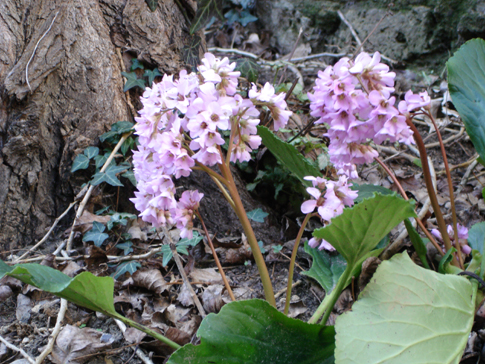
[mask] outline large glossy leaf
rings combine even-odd
[[[468,233],[468,243],[472,249],[479,251],[483,256],[485,237],[485,222],[479,222],[481,223],[474,224],[470,229]]]
[[[265,301],[260,300],[234,301],[224,306],[219,314],[210,314],[203,321],[197,333],[201,340],[201,344],[197,346],[189,344],[175,352],[169,360],[167,364],[193,364],[220,363],[243,364],[251,363],[266,364],[296,364],[332,363],[334,347],[334,327],[324,327],[320,325],[307,324],[302,321],[290,318],[281,313]]]
[[[391,260],[381,263],[372,279],[350,311],[339,317],[336,322],[336,345],[335,358],[337,364],[364,363],[368,364],[381,363],[407,363],[418,364],[441,363],[459,363],[473,324],[474,312],[474,297],[472,285],[466,278],[452,275],[443,275],[420,267],[412,262],[406,252],[395,256]]]
[[[472,39],[461,46],[459,50],[447,62],[449,90],[454,104],[464,123],[468,134],[482,160],[485,160],[485,41],[482,39]]]
[[[322,238],[329,242],[345,259],[352,266],[375,247],[394,227],[404,219],[410,217],[416,217],[413,207],[413,203],[405,200],[395,195],[383,195],[377,194],[370,198],[362,201],[352,208],[345,209],[342,214],[332,219],[330,224],[326,227],[315,230],[313,235],[318,238]]]
[[[262,126],[258,126],[258,134],[262,139],[263,144],[265,145],[278,160],[284,166],[298,178],[305,185],[309,186],[312,184],[308,181],[304,180],[304,176],[310,176],[321,177],[322,175],[320,171],[311,163],[292,145],[281,140],[271,131],[266,127]]]
[[[11,276],[45,291],[66,299],[78,305],[116,317],[121,316],[114,310],[113,300],[114,282],[111,277],[98,277],[88,272],[84,272],[73,278],[71,278],[59,271],[44,265],[36,264],[18,264],[12,267],[0,260],[0,279],[5,275]]]
[[[364,200],[365,199],[373,197],[374,193],[379,193],[383,195],[394,194],[396,193],[387,188],[378,185],[366,184],[358,185],[360,184],[353,183],[353,184],[350,189],[357,191],[359,196],[355,199],[354,203],[358,203]]]

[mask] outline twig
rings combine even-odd
[[[68,301],[65,299],[61,299],[61,303],[57,318],[56,324],[54,328],[48,343],[40,355],[35,359],[35,364],[41,364],[47,356],[49,354],[52,352],[55,341],[62,327],[62,322],[64,319],[65,314],[67,310],[68,305]]]
[[[167,228],[163,227],[164,234],[168,239],[170,248],[171,248],[174,260],[181,275],[185,285],[189,291],[192,298],[203,319],[206,315],[205,311],[200,301],[192,287],[189,281],[177,251],[175,243],[173,241]]]
[[[150,359],[142,350],[138,348],[134,348],[136,355],[146,364],[153,364],[153,363]],[[120,330],[124,334],[127,328],[125,324],[117,319],[115,319],[115,321]]]
[[[22,349],[10,343],[0,335],[0,342],[2,342],[6,346],[12,350],[19,352],[22,356],[32,364],[36,364],[33,358]]]
[[[90,185],[90,186],[78,208],[76,212],[76,215],[72,225],[71,231],[66,246],[66,251],[69,252],[72,248],[72,243],[74,235],[74,228],[77,221],[81,216],[88,201],[93,191],[96,186]],[[100,171],[101,173],[105,172],[107,168],[113,159],[115,155],[120,148],[124,142],[131,134],[131,132],[123,134],[119,141],[104,164]]]
[[[478,162],[477,160],[474,160],[468,167],[464,175],[463,176],[461,181],[455,193],[455,195],[458,195],[462,191],[466,184],[474,168],[477,166]]]
[[[275,294],[275,299],[277,299],[283,294],[287,292],[287,287],[286,287],[282,289]],[[299,280],[292,284],[292,289],[296,287],[302,283],[302,282],[303,281]]]
[[[352,56],[352,58],[354,58],[360,50],[365,42],[366,42],[375,31],[382,22],[390,13],[388,11],[379,21],[371,31],[366,37],[363,42],[361,42],[360,46],[357,47]]]
[[[300,40],[301,36],[303,32],[303,28],[301,26],[296,40],[292,50],[291,51],[287,60],[285,61],[290,62],[293,55],[295,51]],[[289,64],[286,64],[282,72],[282,74],[278,83],[278,85],[280,85],[285,77],[286,72],[288,65]]]
[[[133,117],[136,117],[137,114],[135,109],[131,101],[129,91],[126,91],[125,93],[126,99],[126,101],[129,107]],[[116,48],[116,51],[118,56],[120,60],[120,63],[122,67],[123,72],[124,71],[126,70],[126,66],[123,60],[123,59],[120,48]]]
[[[461,127],[460,131],[456,134],[444,140],[443,139],[443,144],[446,144],[460,137],[464,134],[465,128],[463,127]],[[425,145],[426,148],[430,148],[440,146],[439,140],[438,142],[436,142],[430,143]]]
[[[344,16],[341,12],[342,11],[338,10],[337,13],[342,21],[348,26],[353,36],[357,43],[358,47],[359,47],[364,51],[361,40],[360,39],[352,26]]]
[[[25,74],[26,78],[26,82],[28,86],[30,91],[32,92],[28,77],[28,70],[30,63],[32,60],[35,54],[38,47],[38,46],[42,40],[47,34],[51,29],[51,28],[59,13],[59,10],[55,15],[48,29],[38,41],[28,62],[27,62]]]
[[[57,218],[56,219],[51,227],[44,237],[36,244],[21,256],[14,261],[16,262],[24,258],[36,249],[46,241],[52,232],[59,222],[70,210],[77,202],[78,201],[73,201],[68,207],[61,215]]]

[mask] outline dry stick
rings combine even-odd
[[[457,195],[460,193],[465,186],[472,172],[477,165],[478,164],[478,160],[474,160],[468,167],[464,175],[461,180],[456,192],[454,193]]]
[[[202,317],[204,318],[206,315],[205,311],[200,301],[192,287],[190,283],[186,274],[180,258],[176,249],[176,246],[172,239],[168,230],[164,225],[163,227],[164,235],[168,238],[170,247],[173,255],[174,260],[176,264],[184,282],[185,286],[187,287],[192,298]]]
[[[153,363],[142,350],[138,348],[134,348],[136,355],[146,364],[153,364]],[[124,334],[127,328],[127,326],[122,322],[117,319],[115,319],[115,323],[116,323],[120,330]]]
[[[35,364],[41,364],[47,356],[49,354],[52,352],[55,341],[62,327],[62,322],[64,319],[65,314],[67,310],[68,304],[67,300],[62,298],[60,307],[57,318],[56,324],[54,328],[48,343],[46,347],[45,347],[40,355],[35,359]]]
[[[448,234],[446,224],[443,217],[432,182],[431,178],[431,174],[428,162],[427,153],[421,136],[415,125],[412,123],[411,119],[407,117],[406,120],[407,123],[413,132],[413,136],[417,144],[422,164],[423,174],[428,194],[430,198],[437,221],[439,229],[442,235],[446,251],[449,251],[452,247],[450,238]],[[454,259],[451,264],[456,265],[457,263]]]
[[[288,287],[286,287],[282,289],[275,294],[275,299],[278,299],[283,293],[287,292]],[[302,282],[303,281],[299,280],[294,283],[293,283],[291,287],[292,289],[296,287],[302,283]]]
[[[215,261],[220,273],[227,291],[232,301],[236,301],[236,299],[230,286],[223,269],[216,252],[208,231],[202,218],[199,212],[196,209],[195,213],[199,219],[201,223],[206,236]]]
[[[452,165],[450,168],[450,171],[452,171],[456,169],[461,168],[467,167],[478,159],[478,154],[476,154],[476,155],[467,161],[456,165]],[[446,173],[447,172],[443,170],[436,173],[439,175]]]
[[[301,26],[296,40],[294,45],[288,58],[288,59],[285,61],[290,62],[293,55],[295,51],[300,40],[301,36],[303,32],[303,28]],[[278,85],[280,85],[285,77],[288,64],[286,64],[283,70],[282,74],[278,83]]]
[[[69,252],[72,248],[72,243],[74,235],[74,228],[77,221],[83,213],[85,206],[89,200],[90,196],[91,196],[92,192],[96,186],[90,185],[90,186],[78,208],[76,214],[75,218],[73,222],[70,235],[66,245],[66,251]],[[128,132],[123,134],[119,141],[104,164],[100,171],[101,173],[105,172],[117,152],[126,139],[130,136],[132,132]]]
[[[440,145],[441,151],[446,173],[450,198],[453,228],[454,233],[454,237],[457,253],[459,265],[463,270],[464,265],[463,258],[461,252],[461,248],[458,239],[457,217],[456,212],[454,197],[453,188],[453,184],[451,179],[451,175],[449,166],[443,141],[438,127],[431,113],[427,116],[429,116],[435,128],[438,139]]]
[[[381,23],[389,14],[389,12],[387,12],[379,21],[372,30],[366,37],[363,42],[361,42],[360,46],[357,47],[353,54],[351,58],[354,58],[360,50],[365,43],[369,38],[375,31]]]
[[[360,39],[352,26],[344,16],[341,12],[342,11],[338,10],[337,13],[342,21],[348,26],[353,36],[356,41],[358,46],[364,51],[361,40]]]
[[[457,139],[463,135],[465,131],[465,127],[461,127],[458,133],[444,140],[443,139],[443,144],[446,144],[456,139]],[[430,148],[440,146],[440,142],[434,142],[425,145],[426,148]],[[438,130],[437,127],[436,130]]]
[[[404,199],[407,201],[409,200],[402,186],[399,182],[394,174],[379,158],[375,158],[375,160],[379,163],[393,180],[400,192]],[[414,220],[419,224],[420,227],[429,239],[438,250],[438,251],[442,253],[441,249],[435,240],[425,227],[421,220],[417,219]],[[389,258],[386,253],[389,249],[385,249],[387,250],[383,252],[381,256],[385,259]]]
[[[30,63],[32,60],[40,43],[42,40],[47,34],[51,29],[53,24],[57,17],[59,13],[59,10],[55,15],[48,29],[38,41],[28,62],[26,66],[25,74],[26,80],[26,82],[28,86],[30,91],[32,92],[32,88],[31,88],[28,77],[28,71]]]
[[[36,364],[34,359],[22,349],[10,343],[0,335],[0,342],[1,342],[10,349],[18,352],[27,360],[32,364]]]
[[[44,237],[36,244],[21,256],[14,261],[16,262],[24,258],[32,252],[46,241],[52,232],[59,222],[70,210],[77,202],[78,201],[73,201],[68,207],[61,215],[57,218],[56,219],[51,227]]]

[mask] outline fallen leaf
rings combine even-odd
[[[160,271],[153,269],[151,270],[137,270],[132,276],[134,285],[137,286],[142,287],[154,292],[159,295],[163,293],[169,287],[165,281]]]
[[[7,285],[1,285],[0,288],[0,302],[4,302],[10,297],[13,295],[13,292],[11,288]]]
[[[181,304],[186,307],[190,306],[194,304],[190,291],[190,289],[185,285],[187,284],[183,284],[180,289],[177,299],[180,303]]]
[[[52,361],[57,364],[80,364],[90,359],[86,355],[98,352],[104,349],[110,348],[114,340],[113,336],[106,342],[101,342],[101,338],[103,333],[91,328],[86,328],[80,329],[74,326],[66,325],[59,334],[52,352]],[[75,359],[80,358],[79,361]]]
[[[189,276],[193,281],[198,282],[209,284],[222,284],[223,282],[220,274],[213,268],[200,269],[194,268],[196,269],[193,269]]]
[[[175,304],[171,304],[165,311],[164,313],[165,321],[169,321],[171,323],[176,326],[178,322],[182,320],[190,311],[191,309],[187,308],[187,309],[179,307],[178,308]]]
[[[23,294],[19,294],[17,297],[17,303],[16,316],[17,320],[23,323],[27,323],[30,319],[32,306],[31,305],[31,299]]]
[[[137,329],[130,327],[129,326],[123,334],[124,337],[127,342],[132,343],[139,343],[145,338],[147,334]]]
[[[218,313],[224,304],[222,297],[222,292],[225,286],[219,285],[211,285],[204,290],[202,297],[203,306],[207,313]]]
[[[84,210],[83,214],[76,221],[76,223],[74,227],[74,231],[78,231],[82,233],[83,234],[88,231],[92,229],[93,224],[93,220],[100,223],[105,224],[111,219],[111,216],[105,215],[107,216],[100,216],[93,214],[86,210]]]

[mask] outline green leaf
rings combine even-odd
[[[95,147],[89,147],[85,149],[83,153],[89,159],[91,159],[99,154],[99,148]]]
[[[240,58],[236,60],[236,66],[235,70],[241,72],[241,76],[245,78],[250,82],[256,82],[258,78],[260,70],[260,66],[250,58]]]
[[[485,222],[481,222],[473,225],[470,229],[468,233],[468,243],[472,249],[479,251],[483,256],[485,237]]]
[[[257,21],[259,19],[248,12],[250,11],[244,10],[239,14],[239,19],[236,20],[244,27],[246,27],[248,23]]]
[[[145,0],[149,8],[152,12],[155,12],[157,8],[158,2],[158,0]]]
[[[118,186],[122,187],[124,186],[113,171],[109,171],[111,172],[106,171],[104,174],[104,181],[112,186]]]
[[[94,158],[95,160],[95,165],[97,169],[100,169],[105,163],[108,160],[109,156],[107,153],[102,155],[98,155]]]
[[[376,194],[372,197],[362,201],[351,208],[344,209],[342,214],[332,219],[330,224],[326,227],[314,230],[313,235],[318,238],[322,238],[329,242],[346,260],[349,265],[352,266],[375,247],[379,242],[385,236],[400,222],[404,219],[410,217],[416,217],[414,210],[412,201],[407,201],[395,195],[384,195]]]
[[[358,197],[353,202],[358,203],[365,199],[370,198],[374,196],[374,193],[379,193],[383,195],[392,195],[396,193],[391,190],[381,186],[369,184],[364,184],[360,185],[355,183],[351,186],[351,189],[358,192]]]
[[[189,33],[192,35],[205,26],[211,19],[214,16],[222,20],[225,18],[222,12],[223,4],[223,0],[198,0],[198,6],[196,14],[192,22]]]
[[[281,140],[271,131],[266,127],[262,126],[258,126],[258,134],[262,139],[263,143],[277,159],[280,163],[296,176],[304,185],[310,186],[311,182],[303,179],[306,176],[322,177],[322,175],[318,169],[312,164],[293,146]]]
[[[119,135],[125,134],[126,133],[132,131],[133,127],[134,127],[134,123],[127,121],[120,121],[118,122],[113,124],[111,128],[111,130],[115,132]]]
[[[198,244],[202,239],[202,238],[197,231],[193,231],[193,237],[189,239],[190,238],[185,238],[180,240],[176,244],[176,249],[179,254],[183,254],[188,255],[188,250],[186,249],[190,246],[194,246]],[[166,266],[173,257],[173,254],[169,245],[163,245],[160,253],[163,254],[162,263],[163,266]]]
[[[200,62],[199,55],[199,48],[201,45],[201,37],[194,35],[190,39],[190,43],[182,48],[182,59],[184,63],[191,66],[193,70],[196,70]]]
[[[120,148],[123,155],[124,157],[126,154],[126,152],[132,149],[135,143],[134,139],[131,136],[127,138]]]
[[[482,160],[485,159],[485,41],[481,39],[472,39],[461,46],[459,50],[447,61],[449,91],[452,98],[453,103],[465,124],[466,130],[475,148]]]
[[[131,167],[130,163],[126,162],[123,162],[118,165],[114,164],[109,166],[108,167],[105,172],[107,173],[116,174],[120,173],[125,171]]]
[[[322,287],[328,295],[335,287],[338,280],[346,268],[347,264],[344,258],[340,255],[330,254],[325,251],[310,247],[306,241],[304,248],[305,252],[313,257],[311,268],[307,272],[303,272],[303,274],[315,279]]]
[[[75,171],[88,168],[89,164],[89,158],[85,156],[87,155],[82,154],[78,154],[80,155],[77,155],[73,162],[73,164],[71,169],[71,173],[75,172]]]
[[[131,241],[127,241],[116,245],[116,248],[124,250],[123,251],[123,253],[125,256],[132,252],[133,252],[133,247],[132,249],[133,244]],[[115,278],[116,280],[116,277]]]
[[[129,261],[121,263],[116,270],[113,274],[113,278],[116,279],[123,275],[127,272],[131,275],[136,272],[140,267],[141,269],[141,264],[137,261]]]
[[[122,176],[128,179],[132,184],[135,188],[137,186],[137,182],[135,177],[134,174],[133,170],[129,169],[131,170],[129,170],[121,175]]]
[[[306,323],[296,319],[289,318],[277,310],[265,301],[255,299],[251,300],[232,302],[224,306],[218,314],[209,314],[202,322],[197,334],[201,340],[201,344],[197,346],[188,344],[178,350],[170,357],[168,364],[193,364],[220,363],[243,364],[251,363],[266,364],[276,363],[281,364],[306,364],[325,363],[327,359],[332,358],[334,347],[334,327],[326,327]]]
[[[459,363],[473,324],[474,312],[474,293],[471,283],[465,278],[453,275],[443,275],[420,267],[412,262],[407,253],[395,255],[390,261],[385,261],[380,264],[372,279],[350,311],[337,318],[336,323],[336,341],[335,362],[340,364],[361,363],[375,364],[382,363]]]
[[[136,71],[134,70],[139,69],[143,70],[144,68],[143,64],[136,58],[133,58],[132,60],[132,64],[130,68],[130,71]]]
[[[412,224],[409,219],[405,219],[404,222],[406,228],[409,235],[410,239],[417,254],[423,264],[425,268],[430,269],[429,265],[427,261],[427,251],[426,244]]]
[[[85,233],[83,240],[85,242],[91,241],[93,242],[95,246],[100,247],[102,244],[109,236],[108,234],[104,233],[105,228],[106,228],[103,224],[96,221],[93,221],[93,226],[91,230]]]
[[[123,91],[125,92],[137,86],[144,90],[146,86],[146,84],[145,80],[141,78],[139,80],[137,77],[135,73],[132,73],[122,72],[122,74],[126,79],[126,83],[125,83]]]
[[[80,306],[109,315],[113,317],[121,317],[115,310],[113,303],[114,282],[111,277],[97,277],[89,272],[84,272],[73,278],[72,279],[61,272],[50,267],[38,264],[18,264],[11,267],[0,261],[0,279],[5,275],[16,278],[25,283],[30,284],[40,289],[70,301]]]
[[[151,87],[156,77],[160,77],[164,76],[159,72],[160,71],[157,69],[152,70],[146,70],[143,76],[148,78],[148,86]]]
[[[452,261],[454,253],[458,251],[453,247],[450,249],[446,252],[446,253],[441,259],[439,263],[438,271],[442,274],[446,274],[447,272],[447,267]]]
[[[268,213],[264,212],[261,208],[257,208],[257,209],[251,211],[247,213],[247,217],[251,220],[256,221],[254,222],[264,223],[264,221],[265,217],[269,215]]]

